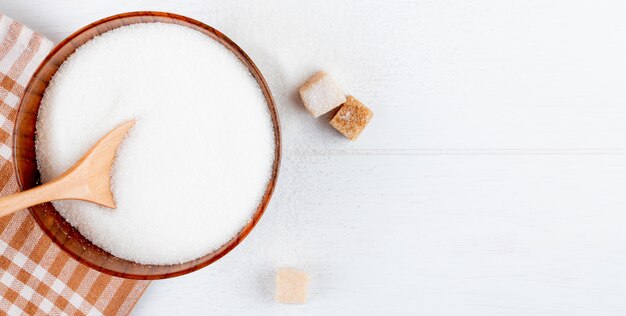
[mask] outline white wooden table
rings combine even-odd
[[[251,55],[268,79],[279,104],[284,136],[284,162],[279,186],[265,217],[244,243],[220,261],[191,275],[153,283],[135,309],[137,315],[211,314],[222,315],[348,315],[352,314],[473,315],[624,315],[626,305],[626,1],[510,1],[356,1],[72,1],[0,0],[0,11],[19,20],[57,42],[88,22],[116,13],[143,9],[170,11],[187,15],[216,27],[236,41]],[[294,91],[304,78],[318,68],[328,69],[351,92],[375,110],[373,122],[355,144],[344,141],[322,120],[314,120],[302,110]],[[294,266],[312,274],[310,303],[299,306],[280,305],[273,301],[273,273],[278,266]],[[362,39],[348,48],[332,44],[350,38]]]

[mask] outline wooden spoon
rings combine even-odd
[[[44,184],[28,190],[0,198],[0,217],[28,207],[50,201],[67,199],[72,200],[83,200],[111,208],[115,208],[115,202],[110,187],[110,170],[118,148],[130,128],[134,125],[136,121],[132,120],[126,122],[112,130],[102,138],[82,157],[68,170],[56,178]]]

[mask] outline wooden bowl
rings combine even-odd
[[[258,83],[262,90],[272,118],[275,138],[275,156],[271,178],[268,183],[262,200],[249,223],[227,243],[215,251],[195,260],[175,265],[148,265],[140,264],[116,257],[96,246],[84,237],[59,214],[51,203],[47,203],[31,207],[30,212],[44,232],[62,249],[79,262],[99,271],[112,275],[125,278],[150,280],[168,278],[183,275],[205,267],[225,255],[241,242],[251,231],[262,215],[269,201],[275,186],[281,154],[280,147],[280,129],[278,117],[269,87],[260,72],[243,50],[232,41],[217,30],[198,21],[175,14],[149,11],[125,13],[106,18],[85,26],[64,40],[51,51],[38,68],[28,84],[19,107],[14,133],[14,158],[18,182],[21,190],[26,190],[40,184],[40,175],[37,167],[35,149],[35,135],[37,115],[43,94],[49,82],[60,66],[78,47],[98,35],[121,26],[139,23],[161,22],[182,25],[204,33],[225,46],[245,64]]]

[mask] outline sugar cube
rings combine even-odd
[[[275,298],[278,302],[288,304],[302,304],[306,303],[308,286],[310,279],[307,273],[291,268],[280,268],[277,273],[276,280],[276,296]]]
[[[373,115],[372,111],[355,98],[349,95],[346,102],[341,107],[331,121],[330,124],[350,140],[355,140],[370,121]]]
[[[345,95],[342,90],[328,74],[322,71],[320,71],[311,77],[300,87],[299,91],[304,104],[308,111],[316,118],[324,114],[337,107],[346,101]]]

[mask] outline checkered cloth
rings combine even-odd
[[[119,278],[100,273],[81,264],[71,258],[57,247],[40,229],[28,211],[24,210],[0,219],[0,300],[0,314],[19,315],[25,314],[78,315],[124,315],[129,313],[150,282],[144,281],[136,281]],[[18,104],[27,83],[41,61],[53,47],[52,42],[10,18],[0,14],[0,190],[0,195],[7,195],[18,191],[12,160],[12,134]]]

